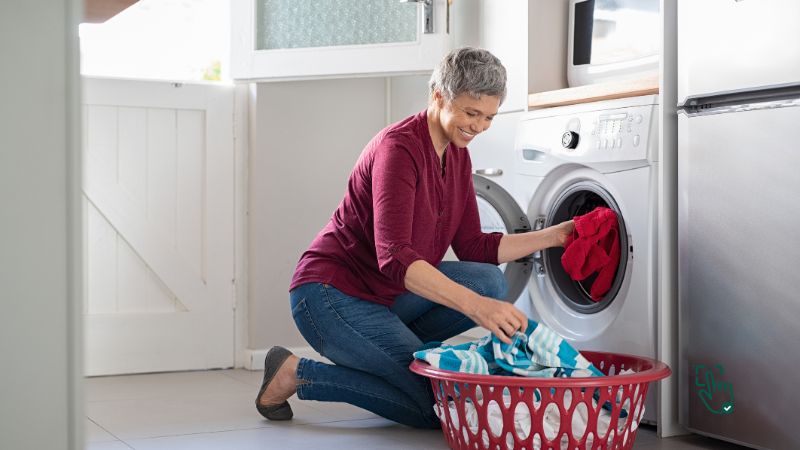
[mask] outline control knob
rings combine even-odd
[[[577,132],[571,131],[566,131],[562,136],[561,142],[563,147],[567,149],[574,149],[577,147],[579,140],[579,136]]]

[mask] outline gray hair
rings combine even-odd
[[[467,94],[474,98],[478,99],[483,95],[498,96],[502,105],[506,95],[506,71],[498,58],[486,50],[469,47],[464,47],[453,50],[445,56],[433,73],[429,82],[429,94],[432,98],[434,91],[439,91],[447,101],[451,101],[460,94]]]

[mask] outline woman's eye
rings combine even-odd
[[[478,114],[474,112],[469,112],[468,110],[467,115],[470,117],[476,117]]]

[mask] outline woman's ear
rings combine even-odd
[[[437,108],[442,109],[444,108],[444,98],[440,91],[436,90],[434,90],[432,96],[432,98]]]

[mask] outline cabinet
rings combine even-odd
[[[489,50],[500,58],[508,72],[508,96],[500,111],[501,113],[528,110],[528,93],[550,91],[567,87],[566,70],[566,58],[568,7],[569,2],[564,0],[508,0],[502,1],[486,0],[460,1],[468,4],[479,12],[476,27],[479,37],[476,44]]]
[[[431,71],[440,60],[453,46],[453,39],[448,26],[450,7],[448,0],[367,0],[355,2],[347,0],[235,0],[231,2],[232,47],[231,52],[231,75],[236,80],[270,81],[292,79],[360,76],[426,72]]]
[[[507,97],[500,109],[500,113],[523,110],[526,108],[526,99],[528,91],[528,2],[524,0],[507,0],[503,1],[483,0],[477,6],[479,10],[479,45],[491,52],[499,58],[507,70]]]

